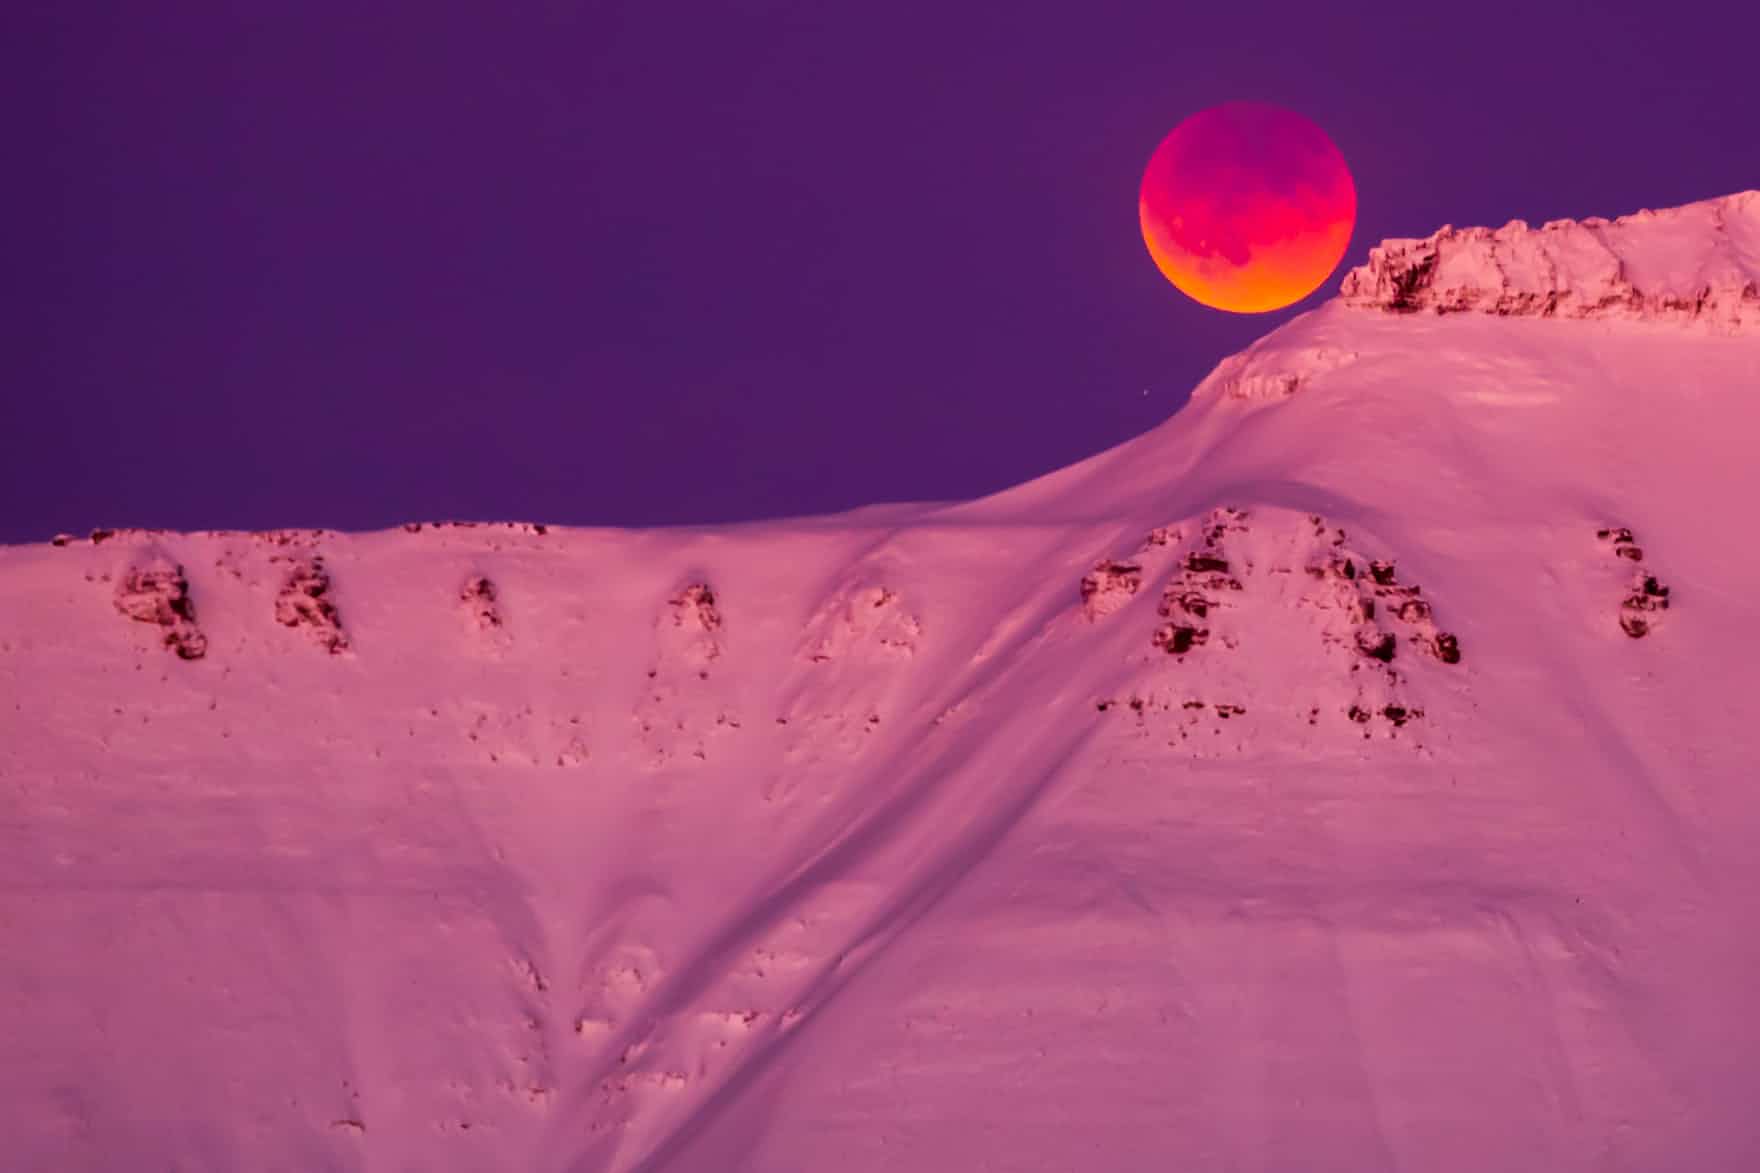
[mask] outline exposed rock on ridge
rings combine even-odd
[[[206,637],[197,625],[186,576],[182,566],[161,556],[129,569],[118,584],[114,602],[118,612],[134,620],[155,625],[161,629],[163,645],[185,661],[203,658],[207,648]]]
[[[1639,212],[1610,221],[1602,218],[1552,221],[1537,229],[1518,219],[1499,229],[1444,227],[1426,239],[1389,239],[1371,250],[1368,263],[1347,273],[1339,291],[1346,304],[1393,313],[1481,313],[1543,317],[1702,321],[1729,329],[1760,326],[1760,191],[1749,191],[1671,209]]]
[[[294,628],[304,627],[317,644],[334,656],[349,651],[350,643],[331,595],[331,578],[321,556],[312,555],[295,559],[275,602],[275,619],[282,625]]]

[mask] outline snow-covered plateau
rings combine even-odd
[[[532,525],[414,525],[376,534],[107,532],[0,550],[0,1167],[10,1170],[665,1171],[1750,1171],[1760,1156],[1760,192],[1667,212],[1384,244],[1333,300],[1227,360],[1163,426],[1082,463],[974,503],[878,506],[834,517],[651,533]]]

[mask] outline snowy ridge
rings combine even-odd
[[[1760,488],[1760,335],[1475,313],[1369,313],[1335,300],[1224,361],[1180,413],[1128,444],[987,499],[742,525],[647,532],[519,524],[415,524],[375,534],[110,532],[0,550],[0,1038],[7,1168],[97,1173],[120,1168],[571,1173],[1210,1169],[1747,1173],[1760,1165],[1760,937],[1760,770],[1759,543],[1749,539]]]
[[[1546,317],[1700,321],[1727,328],[1749,328],[1760,322],[1760,191],[1749,191],[1661,211],[1645,210],[1610,221],[1600,218],[1552,221],[1535,230],[1519,219],[1497,229],[1444,227],[1425,239],[1389,239],[1371,250],[1368,263],[1347,273],[1339,292],[1348,305],[1397,313],[1481,313]]]

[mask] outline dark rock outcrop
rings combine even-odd
[[[479,573],[468,578],[460,591],[460,601],[469,619],[476,629],[487,634],[499,632],[504,627],[497,589],[493,581]]]
[[[1091,622],[1121,609],[1140,589],[1143,571],[1141,564],[1103,559],[1080,582],[1080,594],[1084,614]]]
[[[115,606],[120,613],[138,622],[153,624],[162,630],[162,644],[184,660],[198,660],[206,654],[207,639],[198,626],[186,576],[182,566],[163,558],[149,563],[132,567],[120,578],[115,595]]]
[[[1643,548],[1638,544],[1630,529],[1622,526],[1606,526],[1597,529],[1596,537],[1608,547],[1614,556],[1634,564],[1630,581],[1618,608],[1618,622],[1622,631],[1631,638],[1643,638],[1653,631],[1661,612],[1666,611],[1670,604],[1671,590],[1645,565]]]
[[[332,587],[331,578],[321,557],[316,554],[295,559],[275,602],[275,618],[281,625],[306,629],[317,644],[333,655],[348,651],[350,643],[331,595]]]

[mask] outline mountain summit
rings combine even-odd
[[[1760,362],[1754,292],[1755,194],[1612,221],[1442,233],[1378,247],[1341,296],[1223,362],[1163,426],[1088,461],[974,503],[880,506],[836,517],[653,533],[534,525],[415,524],[377,534],[108,532],[0,552],[0,910],[12,945],[0,967],[0,1088],[17,1169],[656,1170],[1747,1170],[1760,1166],[1760,868],[1759,543],[1751,537]]]
[[[1445,227],[1424,240],[1390,240],[1371,250],[1368,263],[1348,273],[1340,292],[1348,304],[1396,312],[1477,312],[1551,317],[1697,320],[1726,327],[1751,328],[1760,323],[1760,191],[1749,191],[1673,209],[1641,212],[1614,220],[1554,221],[1534,230],[1518,219],[1500,229]]]

